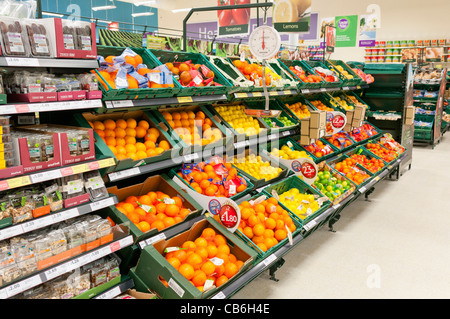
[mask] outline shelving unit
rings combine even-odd
[[[396,65],[388,64],[370,64],[365,66],[364,70],[374,76],[375,81],[369,88],[364,91],[362,98],[370,107],[370,112],[393,112],[402,116],[397,120],[376,120],[369,111],[368,120],[376,126],[384,131],[389,133],[406,148],[408,149],[408,158],[402,163],[402,167],[407,166],[411,167],[414,130],[414,125],[405,125],[405,114],[407,106],[413,105],[413,80],[414,78],[412,65],[409,63]]]

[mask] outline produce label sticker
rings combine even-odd
[[[178,285],[171,277],[168,282],[169,287],[172,288],[177,295],[181,298],[182,298],[185,292],[184,289],[182,289],[180,285]]]
[[[326,136],[331,136],[343,130],[345,126],[347,123],[347,118],[345,114],[341,112],[333,111],[335,112],[327,112],[327,119]]]

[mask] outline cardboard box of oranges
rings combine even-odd
[[[197,222],[188,230],[168,239],[161,240],[144,248],[136,266],[130,270],[134,277],[138,277],[144,285],[156,293],[163,299],[204,299],[212,296],[247,270],[252,266],[257,256],[256,252],[248,246],[237,236],[229,231],[212,217],[205,216],[202,220]]]
[[[126,222],[130,222],[130,230],[136,242],[152,237],[162,231],[166,230],[175,225],[200,215],[203,211],[202,207],[186,193],[178,190],[173,181],[165,175],[155,175],[148,178],[142,183],[120,188],[116,186],[112,186],[107,189],[109,193],[117,196],[118,200],[118,204],[109,207],[109,215],[113,221],[119,224]]]
[[[170,136],[167,132],[159,129],[157,125],[153,122],[149,113],[142,111],[126,111],[107,114],[96,114],[87,112],[74,115],[74,120],[80,127],[92,127],[94,131],[96,153],[103,156],[115,158],[117,164],[109,169],[107,173],[114,171],[118,171],[146,164],[154,163],[163,160],[177,157],[180,151],[180,147]]]
[[[182,145],[183,150],[183,154],[190,154],[201,150],[224,146],[225,136],[225,130],[222,125],[217,122],[218,118],[211,115],[204,107],[197,105],[179,107],[162,107],[152,112],[158,125],[172,136],[176,141]]]

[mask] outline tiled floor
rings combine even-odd
[[[323,227],[315,232],[284,257],[286,263],[275,273],[280,282],[271,281],[266,271],[232,297],[236,299],[300,299],[304,298],[317,299],[347,298],[352,299],[385,298],[389,299],[408,298],[450,298],[450,205],[450,133],[447,133],[437,147],[414,147],[412,169],[404,174],[399,181],[382,181],[370,197],[371,203],[360,199],[345,209],[342,213],[341,219],[334,226],[336,232],[330,232],[327,227]]]

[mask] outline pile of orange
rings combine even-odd
[[[220,287],[238,273],[244,263],[242,260],[238,260],[236,256],[232,253],[225,237],[210,227],[205,227],[200,236],[195,239],[183,242],[179,250],[168,252],[164,257],[175,269],[201,291],[202,291],[207,280],[216,287]]]
[[[291,233],[296,230],[296,226],[286,210],[279,204],[277,198],[271,197],[260,202],[256,201],[252,203],[248,201],[243,201],[239,206],[241,214],[241,221],[237,229],[242,233],[256,245],[260,249],[264,252],[275,246],[281,241],[288,237],[288,229]]]
[[[204,112],[198,110],[195,114],[193,111],[180,111],[182,112],[174,111],[170,112],[165,110],[162,115],[167,122],[184,142],[189,145],[206,145],[222,139],[222,132],[214,126],[212,120],[206,116]]]
[[[261,65],[254,63],[249,63],[246,61],[242,61],[239,59],[237,59],[232,62],[246,78],[254,83],[255,86],[262,86],[263,84],[262,79],[263,81],[263,69]],[[267,68],[266,67],[265,81],[267,86],[271,86],[273,79],[277,79],[280,77],[277,75]]]
[[[342,161],[335,164],[335,169],[344,175],[358,185],[362,184],[363,182],[369,178],[370,178],[370,175],[366,173],[363,169],[357,167],[357,163],[355,159],[351,158],[346,158],[346,159]]]
[[[126,119],[121,119],[116,120],[108,119],[101,121],[89,121],[90,125],[94,130],[105,142],[119,161],[130,157],[133,160],[139,160],[158,155],[171,148],[171,146],[167,141],[160,138],[160,130],[150,126],[149,122],[145,120],[137,120],[132,118]]]
[[[319,110],[330,112],[333,112],[334,110],[334,109],[329,107],[322,102],[323,101],[318,100],[314,100],[309,102],[316,107]]]
[[[143,63],[143,59],[138,53],[134,56],[128,55],[125,56],[125,63],[132,65],[135,69],[140,75],[144,76],[148,73],[159,73],[162,71],[150,69]],[[117,71],[110,72],[106,69],[101,69],[97,72],[102,76],[100,77],[96,74],[99,81],[107,91],[111,87],[112,89],[116,89],[115,79],[116,81]],[[134,77],[127,73],[126,77],[128,84],[128,89],[139,89],[139,84],[135,77]],[[148,88],[161,88],[174,87],[174,84],[159,84],[155,82],[148,80]],[[112,64],[114,63],[114,59],[116,56],[106,56],[105,61]],[[137,68],[141,65],[142,67]]]
[[[114,206],[144,233],[152,229],[156,229],[161,230],[179,223],[184,220],[187,215],[191,213],[191,211],[183,205],[183,200],[178,196],[171,197],[163,192],[157,191],[151,191],[146,194],[136,196],[132,195],[129,196],[124,200]]]
[[[197,163],[194,169],[189,169],[183,168],[176,174],[185,181],[197,192],[206,196],[223,197],[232,197],[246,190],[247,188],[247,183],[245,179],[238,175],[237,169],[233,167],[231,163],[216,163],[212,161]]]

